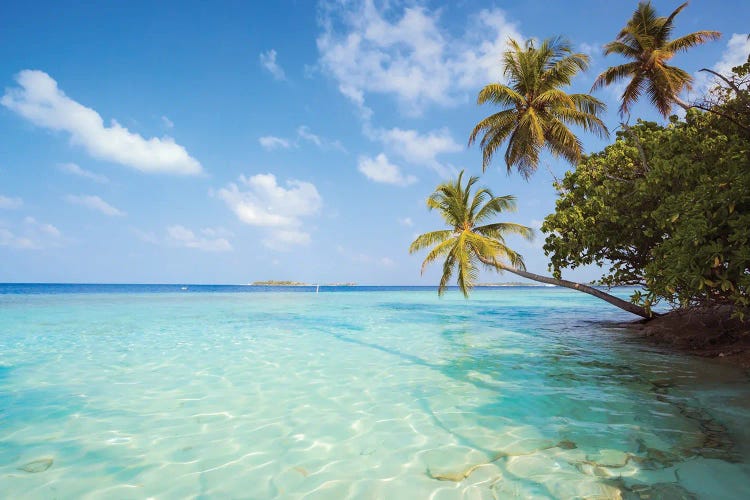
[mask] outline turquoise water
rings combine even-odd
[[[435,498],[749,498],[750,490],[750,384],[746,373],[713,362],[667,353],[641,345],[612,323],[630,317],[584,294],[555,288],[510,288],[479,290],[466,302],[454,292],[439,300],[433,290],[404,289],[265,291],[243,287],[70,287],[0,285],[0,495],[4,498]]]

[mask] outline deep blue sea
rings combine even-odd
[[[750,498],[750,379],[747,373],[727,365],[649,347],[619,325],[633,317],[588,295],[566,289],[539,287],[478,288],[467,301],[455,289],[439,299],[433,287],[319,287],[272,287],[184,285],[108,285],[0,284],[0,498],[381,498],[385,499],[514,498]]]

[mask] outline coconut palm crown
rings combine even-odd
[[[444,257],[443,271],[438,290],[439,295],[443,294],[455,270],[457,270],[457,284],[466,298],[478,277],[477,260],[490,269],[497,270],[497,266],[491,264],[503,259],[507,260],[513,268],[525,269],[522,256],[506,246],[504,238],[505,234],[518,234],[528,239],[534,234],[530,228],[518,224],[490,221],[500,213],[515,210],[515,199],[511,196],[495,196],[488,188],[479,188],[472,194],[472,186],[478,181],[478,177],[471,177],[462,186],[463,170],[457,179],[440,184],[426,201],[429,210],[437,209],[449,228],[419,235],[410,246],[409,252],[413,253],[432,246],[421,267],[423,273],[427,265],[439,258]]]
[[[541,151],[546,148],[555,156],[561,156],[572,163],[576,163],[582,155],[582,145],[580,139],[567,127],[574,125],[603,137],[609,133],[598,115],[605,110],[605,104],[588,94],[568,94],[560,88],[570,85],[572,78],[580,71],[586,71],[590,57],[581,53],[573,53],[570,43],[561,38],[543,40],[537,47],[531,39],[522,46],[513,39],[508,40],[509,48],[503,55],[504,75],[509,84],[495,83],[487,85],[479,92],[477,103],[481,105],[488,102],[501,106],[502,110],[483,119],[474,128],[470,136],[470,146],[482,132],[483,169],[486,170],[498,148],[507,141],[508,145],[504,157],[509,174],[515,167],[525,179],[537,170]]]
[[[673,23],[676,16],[687,6],[687,2],[683,3],[667,17],[659,17],[649,1],[641,1],[630,19],[614,40],[604,46],[604,55],[617,54],[631,61],[611,67],[598,76],[593,86],[592,90],[624,80],[630,80],[621,97],[620,115],[626,115],[631,107],[645,91],[653,104],[663,116],[668,117],[674,103],[686,109],[691,107],[678,97],[681,92],[692,88],[692,78],[689,73],[680,68],[666,64],[677,54],[721,36],[718,31],[698,31],[670,40],[674,27]]]

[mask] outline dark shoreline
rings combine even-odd
[[[743,322],[731,316],[731,310],[724,308],[717,308],[708,310],[674,311],[654,319],[626,322],[617,325],[653,345],[664,347],[699,357],[715,359],[722,362],[739,366],[750,370],[750,321]]]

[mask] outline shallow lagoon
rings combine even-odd
[[[479,290],[466,302],[455,292],[440,300],[433,290],[377,289],[321,289],[321,293],[234,288],[126,287],[16,287],[0,284],[0,491],[5,498],[208,498],[658,498],[750,498],[750,378],[740,370],[643,346],[612,325],[629,316],[584,294],[555,288],[506,288]]]

